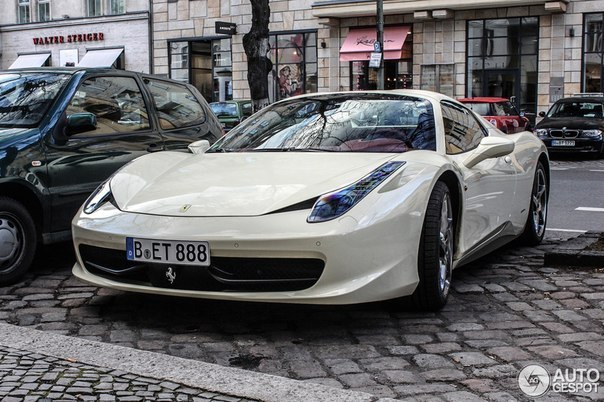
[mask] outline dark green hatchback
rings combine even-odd
[[[64,68],[40,68],[0,71],[0,285],[15,282],[29,269],[39,245],[68,240],[71,236],[70,223],[78,209],[92,191],[122,165],[143,154],[167,150],[187,150],[187,145],[202,138],[212,143],[222,135],[221,125],[200,93],[190,85],[154,76],[114,69]]]
[[[211,108],[218,118],[222,125],[226,133],[252,114],[252,104],[251,100],[229,100],[231,101],[215,102],[210,103]]]

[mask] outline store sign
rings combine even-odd
[[[232,35],[236,34],[236,29],[237,25],[234,23],[225,22],[221,21],[216,21],[215,24],[215,30],[216,34],[221,34]]]
[[[67,43],[88,42],[104,41],[104,32],[96,32],[94,33],[77,34],[65,35],[42,37],[36,37],[32,38],[34,45],[42,45]]]
[[[374,68],[379,68],[381,64],[382,58],[382,53],[376,52],[372,52],[370,56],[369,65],[369,67]]]

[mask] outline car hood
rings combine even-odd
[[[596,129],[604,127],[604,119],[599,119],[578,117],[574,118],[550,118],[546,117],[535,126],[535,129],[545,129],[550,128],[557,129],[561,129],[566,127],[568,129]]]
[[[306,201],[312,202],[317,197],[355,182],[389,160],[401,154],[305,152],[256,153],[211,153],[199,155],[192,155],[163,152],[141,158],[128,165],[114,176],[111,182],[113,196],[119,208],[124,211],[158,215],[183,216],[256,216],[265,214]]]

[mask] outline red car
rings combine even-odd
[[[495,97],[477,97],[473,98],[461,98],[457,100],[463,103],[475,112],[482,116],[495,126],[500,130],[509,134],[527,130],[530,130],[530,124],[528,118],[521,115],[513,104],[508,99]]]

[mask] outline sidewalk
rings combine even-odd
[[[351,391],[233,368],[226,367],[177,357],[76,338],[0,323],[0,397],[2,402],[75,400],[124,401],[223,401],[231,402],[264,401],[284,402],[289,401],[318,401],[385,402],[390,399],[381,399],[366,393]]]

